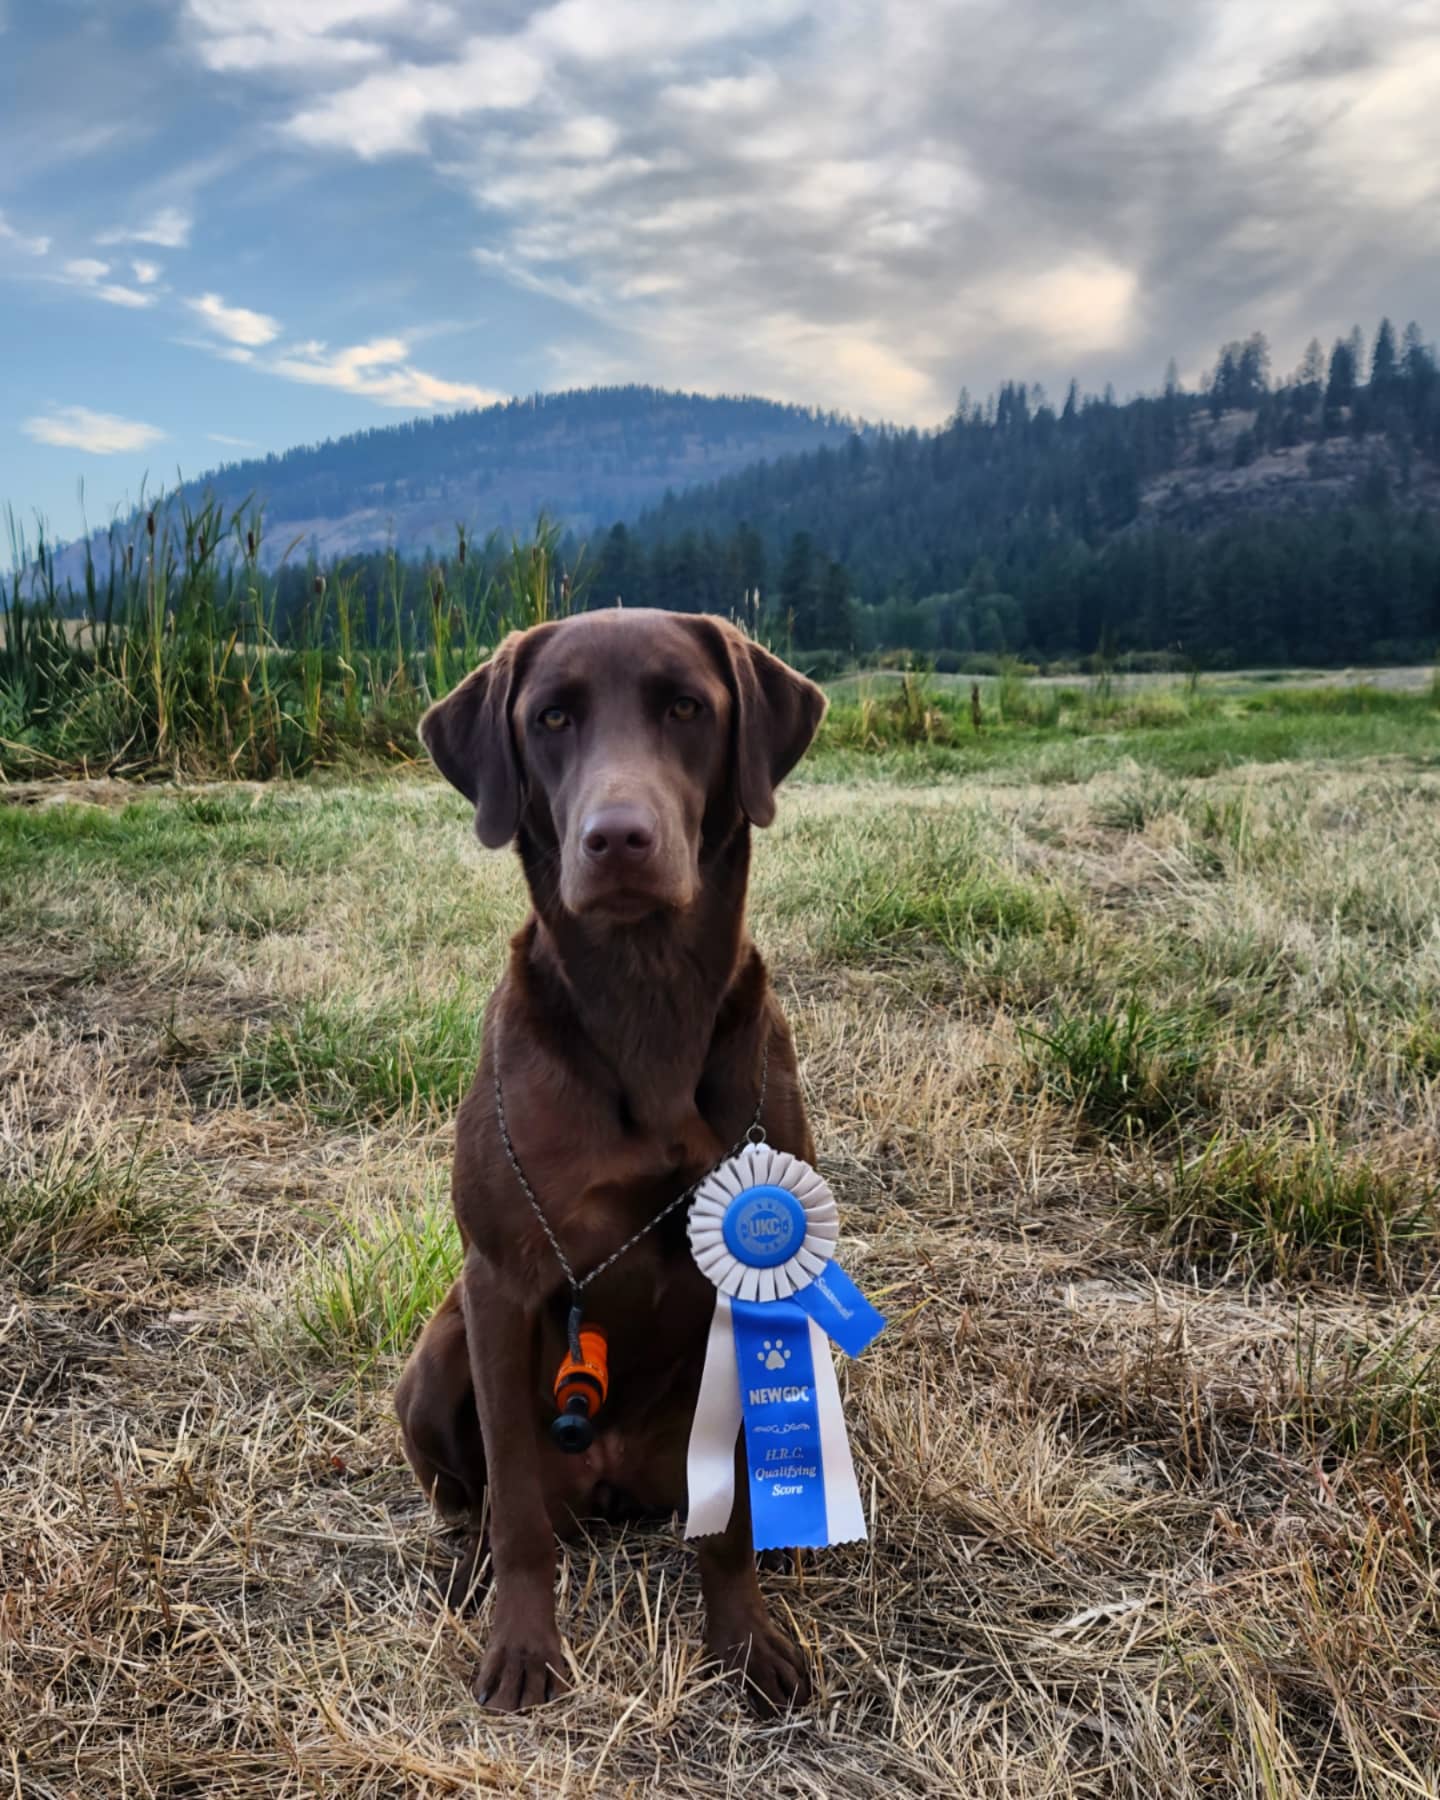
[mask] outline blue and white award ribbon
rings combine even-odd
[[[849,1356],[859,1355],[886,1323],[833,1260],[839,1233],[837,1206],[827,1184],[807,1163],[762,1143],[748,1145],[716,1169],[696,1192],[687,1227],[696,1263],[718,1289],[687,1458],[689,1509],[684,1536],[697,1538],[725,1530],[733,1508],[736,1440],[743,1422],[755,1549],[819,1546],[865,1538],[866,1527],[827,1336]]]

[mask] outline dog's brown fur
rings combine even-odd
[[[405,1447],[419,1481],[446,1518],[465,1528],[477,1559],[486,1493],[496,1609],[475,1692],[494,1710],[528,1708],[558,1689],[564,1664],[554,1611],[555,1537],[586,1516],[666,1515],[685,1508],[685,1459],[714,1294],[688,1253],[682,1209],[634,1247],[587,1291],[585,1309],[609,1334],[610,1392],[590,1451],[568,1456],[550,1444],[551,1384],[564,1352],[569,1288],[504,1154],[492,1086],[498,1058],[512,1143],[576,1272],[587,1273],[728,1151],[752,1121],[768,1044],[764,1129],[773,1145],[813,1158],[791,1039],[744,921],[751,825],[772,822],[775,787],[804,752],[825,710],[820,690],[717,618],[618,610],[542,625],[508,638],[494,657],[426,715],[421,733],[440,771],[476,805],[476,831],[488,846],[516,840],[534,905],[486,1013],[483,1063],[458,1115],[452,1197],[465,1251],[462,1274],[425,1330],[396,1391]],[[809,1690],[802,1655],[769,1618],[757,1583],[744,1479],[729,1529],[697,1544],[711,1654],[744,1674],[759,1705],[800,1702]],[[595,820],[639,821],[626,861],[596,850]]]

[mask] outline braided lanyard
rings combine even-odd
[[[580,1331],[585,1289],[630,1249],[660,1225],[662,1221],[691,1200],[716,1167],[738,1153],[748,1143],[763,1143],[766,1136],[761,1122],[767,1092],[769,1049],[768,1034],[763,1051],[758,1101],[752,1121],[742,1139],[722,1158],[582,1278],[576,1275],[521,1165],[512,1142],[505,1113],[500,1074],[499,1035],[496,1031],[493,1061],[496,1114],[503,1147],[518,1183],[547,1238],[569,1286],[572,1300],[567,1326],[567,1336],[571,1357],[581,1361]]]

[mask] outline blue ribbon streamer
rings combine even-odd
[[[858,1355],[884,1328],[885,1320],[833,1260],[821,1274],[787,1300],[731,1302],[736,1363],[738,1371],[755,1549],[824,1546],[831,1541],[826,1502],[825,1474],[810,1328],[811,1319],[849,1356]]]
[[[791,1297],[849,1357],[858,1356],[884,1329],[886,1320],[864,1297],[853,1282],[835,1262],[830,1261],[823,1272]]]
[[[733,1300],[732,1307],[734,1341],[740,1389],[751,1506],[754,1548],[824,1547],[829,1542],[818,1414],[808,1314],[792,1301],[749,1302]]]

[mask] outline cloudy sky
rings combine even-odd
[[[925,425],[944,418],[962,384],[982,395],[1007,376],[1130,390],[1157,385],[1169,356],[1195,377],[1223,338],[1265,328],[1285,369],[1308,340],[1389,315],[1440,329],[1440,0],[1286,0],[654,0],[143,0],[0,0],[0,498],[75,528],[80,478],[93,523],[140,487],[247,453],[537,389],[629,380],[763,394]]]

